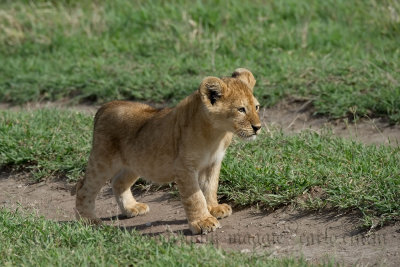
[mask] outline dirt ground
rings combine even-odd
[[[298,257],[302,256],[310,262],[315,263],[329,262],[333,257],[337,263],[348,265],[375,266],[373,265],[398,266],[400,262],[400,223],[395,223],[368,234],[359,230],[359,216],[355,214],[341,214],[336,211],[326,212],[304,212],[287,207],[271,212],[265,212],[252,208],[234,211],[230,217],[220,220],[222,227],[215,232],[205,235],[191,235],[187,225],[183,208],[178,198],[167,191],[147,192],[143,191],[134,191],[137,200],[149,204],[150,212],[145,215],[133,218],[127,218],[121,217],[110,187],[106,185],[97,199],[96,207],[97,213],[105,223],[136,230],[146,235],[153,236],[163,235],[167,236],[183,234],[187,241],[200,244],[211,243],[223,249],[232,250],[238,250],[244,253],[269,253],[271,257],[290,256]],[[0,178],[0,206],[14,209],[19,207],[56,221],[71,221],[75,219],[74,206],[74,197],[69,194],[71,186],[63,182],[43,182],[29,185],[27,174],[17,174],[1,173]]]
[[[400,221],[370,232],[359,231],[359,215],[355,213],[342,214],[337,211],[307,212],[287,207],[271,212],[259,211],[256,207],[240,210],[235,210],[231,216],[221,220],[222,228],[211,234],[193,236],[189,232],[183,209],[178,198],[174,197],[169,191],[162,190],[157,192],[140,190],[133,191],[138,201],[148,203],[151,211],[146,215],[128,219],[119,216],[118,207],[108,184],[103,189],[97,200],[97,213],[105,223],[136,230],[150,236],[183,234],[188,241],[200,244],[210,243],[227,250],[237,250],[243,253],[269,253],[272,257],[301,256],[313,263],[324,263],[334,258],[337,263],[345,265],[376,266],[400,266]],[[335,134],[367,143],[397,145],[400,141],[400,126],[390,126],[381,119],[374,120],[364,119],[354,124],[349,124],[342,120],[331,121],[324,118],[315,118],[306,103],[283,102],[275,108],[262,110],[262,117],[267,131],[277,127],[290,134],[306,129],[318,131],[328,127]],[[29,184],[29,174],[2,172],[0,176],[0,207],[15,208],[19,207],[56,221],[70,221],[75,219],[74,208],[74,197],[70,195],[71,185],[61,181],[53,181]],[[88,106],[79,106],[74,109],[94,114],[95,108]],[[26,106],[25,109],[34,109],[38,106]],[[0,109],[9,108],[2,105]]]
[[[265,127],[267,131],[273,128],[280,128],[285,132],[290,134],[297,133],[304,130],[310,130],[319,132],[323,130],[331,130],[334,135],[340,136],[349,139],[354,140],[368,144],[400,146],[400,125],[389,125],[387,121],[381,118],[362,118],[356,121],[351,122],[346,118],[331,120],[322,116],[313,116],[313,110],[309,102],[285,100],[274,107],[269,109],[263,109],[261,113]]]

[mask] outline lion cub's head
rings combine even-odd
[[[255,139],[256,135],[260,132],[261,125],[258,112],[259,110],[259,103],[253,94],[253,89],[256,82],[255,78],[249,70],[242,68],[235,70],[231,77],[222,78],[212,77],[206,77],[202,82],[199,89],[200,95],[210,121],[215,128],[232,132],[244,139]]]

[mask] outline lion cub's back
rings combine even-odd
[[[94,128],[95,134],[104,134],[110,136],[119,137],[122,135],[132,134],[143,126],[146,122],[157,114],[159,110],[143,103],[124,101],[113,101],[105,104],[97,111],[95,118],[95,123]]]

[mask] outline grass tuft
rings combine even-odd
[[[235,203],[241,205],[258,205],[271,208],[294,203],[300,203],[310,209],[337,208],[347,210],[357,210],[362,213],[364,227],[375,227],[388,221],[400,218],[400,187],[400,147],[394,148],[383,146],[365,145],[333,136],[329,134],[318,134],[314,132],[305,132],[292,136],[286,136],[281,132],[275,132],[271,135],[263,134],[256,142],[248,143],[238,143],[232,146],[224,160],[221,172],[221,182],[220,193]]]
[[[17,112],[0,111],[0,166],[8,166],[22,170],[30,170],[36,179],[38,180],[56,176],[65,176],[69,179],[75,180],[82,174],[87,163],[88,154],[91,147],[91,141],[93,118],[89,116],[76,112],[57,110],[45,110],[41,110]]]

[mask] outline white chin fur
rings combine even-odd
[[[256,135],[252,135],[252,136],[244,138],[245,141],[254,141],[256,139]]]

